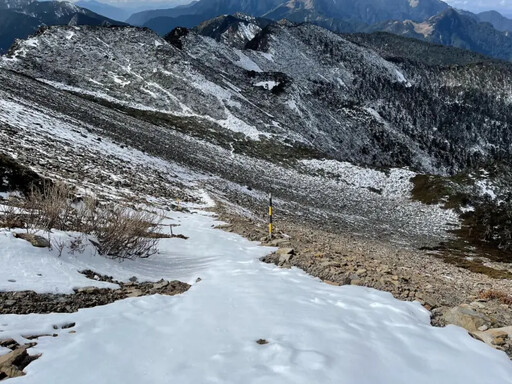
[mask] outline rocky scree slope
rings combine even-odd
[[[409,180],[415,173],[399,168],[388,172],[372,170],[334,161],[311,160],[310,154],[277,141],[268,146],[264,140],[254,141],[212,123],[136,109],[117,104],[89,100],[85,93],[70,93],[8,70],[0,69],[0,139],[3,144],[2,153],[45,177],[68,181],[83,191],[92,191],[103,199],[120,199],[149,204],[157,200],[162,207],[172,206],[177,198],[183,201],[195,201],[203,188],[240,215],[251,217],[257,225],[264,225],[268,192],[271,187],[275,197],[279,221],[289,219],[298,224],[308,223],[334,231],[348,231],[389,240],[394,239],[400,243],[435,244],[446,237],[446,230],[457,224],[457,216],[436,206],[429,206],[409,200],[412,185]]]

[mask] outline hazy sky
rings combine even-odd
[[[457,8],[469,10],[475,12],[490,10],[496,10],[501,12],[505,14],[512,15],[512,0],[443,0],[452,6]]]

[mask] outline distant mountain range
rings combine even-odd
[[[90,10],[96,13],[115,20],[126,21],[132,14],[152,9],[163,8],[161,7],[168,8],[175,7],[179,2],[184,3],[191,3],[191,0],[156,0],[150,1],[128,0],[115,3],[117,6],[99,1],[95,0],[79,0],[74,3],[79,6]]]
[[[507,60],[512,59],[512,38],[509,33],[512,29],[512,21],[494,11],[477,14],[452,8],[441,0],[271,0],[200,0],[189,5],[168,9],[153,10],[136,13],[127,20],[129,24],[148,27],[163,35],[178,26],[191,28],[205,21],[221,15],[239,12],[256,17],[274,20],[286,19],[296,23],[308,22],[341,33],[350,33],[384,31],[435,43],[463,48],[494,57]]]
[[[118,7],[108,4],[103,3],[93,0],[80,0],[75,3],[76,5],[89,10],[98,14],[109,18],[115,20],[121,21],[125,21],[133,13],[131,9],[129,9],[122,7]]]
[[[487,12],[479,13],[476,18],[481,22],[487,22],[492,24],[494,28],[500,31],[507,32],[512,32],[512,20],[502,15],[498,12],[494,11],[489,11]]]
[[[456,11],[450,8],[437,15],[430,18],[424,22],[418,23],[408,20],[404,21],[391,21],[384,23],[373,25],[367,29],[368,32],[375,31],[384,31],[408,37],[412,37],[434,43],[456,47],[470,50],[490,56],[506,60],[512,60],[512,38],[508,32],[503,32],[496,29],[488,22],[479,22],[476,18]]]
[[[125,24],[105,17],[88,10],[80,7],[68,2],[62,2],[52,1],[42,2],[31,0],[0,0],[0,54],[5,53],[17,38],[24,38],[34,33],[42,26],[61,25],[125,25]]]
[[[299,13],[304,22],[319,15],[325,18],[331,18],[346,21],[354,21],[367,24],[371,24],[388,20],[401,20],[410,19],[416,21],[422,21],[448,8],[447,4],[439,0],[313,0],[228,0],[201,0],[190,5],[164,10],[147,11],[134,14],[126,21],[133,25],[143,25],[153,18],[158,17],[168,17],[175,18],[187,15],[201,15],[207,20],[223,14],[231,14],[239,12],[259,17],[265,17],[276,20],[290,17],[295,19]]]
[[[189,4],[167,9],[148,10],[136,13],[128,17],[129,10],[134,8],[107,5],[96,0],[80,0],[75,4],[54,1],[40,2],[33,0],[0,0],[0,53],[5,52],[16,38],[24,38],[33,33],[41,26],[74,24],[79,25],[124,25],[119,20],[126,20],[129,25],[148,27],[163,36],[177,27],[194,28],[202,23],[216,18],[221,15],[230,15],[241,13],[264,20],[273,21],[285,19],[298,24],[306,22],[320,26],[339,33],[368,33],[381,31],[418,39],[433,43],[457,47],[505,60],[512,60],[512,21],[497,12],[492,11],[476,14],[466,11],[454,9],[441,0],[199,0]]]

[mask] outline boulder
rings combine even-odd
[[[16,233],[15,232],[14,237],[21,239],[23,239],[31,243],[34,247],[41,248],[50,248],[50,242],[45,238],[41,236],[32,234],[24,233]]]
[[[491,322],[491,320],[483,314],[477,312],[466,306],[459,306],[450,309],[443,314],[443,319],[447,324],[451,324],[459,326],[471,332],[477,332],[479,327],[488,326]]]
[[[269,242],[268,245],[270,246],[279,247],[283,247],[290,246],[290,240],[285,238],[281,238],[279,239],[275,239]]]
[[[12,378],[22,376],[24,375],[21,365],[23,361],[27,360],[29,357],[27,351],[27,347],[23,346],[5,355],[0,356],[0,377],[5,376],[3,377]]]
[[[151,287],[155,290],[159,290],[164,288],[168,286],[170,282],[162,279],[162,280],[159,281],[155,283],[153,283],[153,287]]]
[[[290,248],[281,248],[277,251],[277,255],[279,256],[279,265],[286,264],[284,263],[289,263],[295,252],[294,253],[294,249]]]
[[[472,336],[481,341],[494,348],[504,346],[508,342],[512,341],[512,325],[507,327],[500,328],[485,330],[487,331],[479,331],[471,332]]]

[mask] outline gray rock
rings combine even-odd
[[[45,238],[41,236],[32,234],[22,233],[17,233],[13,236],[20,239],[23,239],[31,243],[34,247],[41,248],[50,248],[50,242]]]
[[[282,239],[275,239],[269,242],[268,245],[278,247],[285,247],[290,246],[290,240],[281,238]]]
[[[294,249],[292,248],[279,248],[277,252],[278,255],[294,255],[295,253]]]
[[[487,326],[491,323],[490,319],[484,315],[477,312],[467,307],[459,306],[450,309],[444,313],[443,318],[446,323],[456,325],[461,327],[471,332],[477,332],[479,327]]]
[[[153,284],[153,289],[159,290],[160,289],[167,287],[169,285],[169,281],[162,280]]]
[[[7,300],[3,303],[5,307],[10,307],[16,304],[16,301],[14,300]]]

